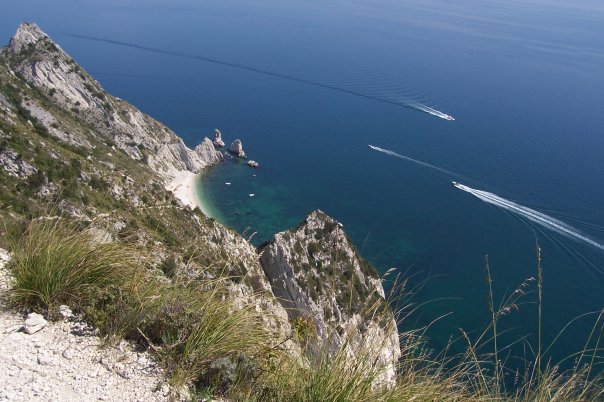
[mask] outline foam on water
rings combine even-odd
[[[459,183],[454,182],[454,187],[471,194],[483,201],[523,217],[544,227],[571,238],[583,241],[599,249],[604,250],[604,245],[583,234],[577,229],[555,218],[498,196],[492,193],[475,189]]]
[[[401,155],[393,151],[382,148],[372,145],[367,145],[372,149],[376,151],[384,153],[391,156],[406,160],[424,167],[427,167],[449,175],[460,176],[455,173],[430,164],[425,162],[420,161],[406,156]]]

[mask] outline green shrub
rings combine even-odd
[[[186,310],[190,312],[188,324],[172,330],[163,331],[162,338],[163,348],[158,352],[171,374],[171,383],[178,387],[199,380],[209,370],[212,363],[218,359],[227,357],[231,358],[243,354],[253,355],[261,350],[270,338],[268,331],[264,328],[261,314],[256,312],[253,305],[237,306],[224,294],[224,284],[219,281],[213,289],[209,290],[198,288],[193,290],[194,298],[184,296],[181,300],[190,300]]]
[[[21,236],[12,236],[9,240],[9,246],[13,254],[9,266],[14,278],[11,295],[13,304],[47,312],[52,315],[55,308],[62,304],[67,304],[73,307],[79,307],[91,304],[98,289],[121,285],[138,264],[135,251],[130,247],[119,244],[95,244],[88,232],[64,223],[61,218],[54,221],[33,221]]]
[[[174,256],[169,256],[163,260],[159,267],[164,274],[169,278],[173,278],[176,273],[176,272],[178,265],[176,260]]]

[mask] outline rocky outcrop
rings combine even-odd
[[[247,158],[247,157],[243,149],[242,143],[240,139],[236,139],[231,144],[228,149],[228,151],[237,156],[241,158]]]
[[[385,368],[382,380],[391,384],[395,377],[395,365],[400,353],[396,323],[390,309],[384,301],[384,291],[379,277],[375,271],[358,253],[343,231],[340,224],[319,210],[310,214],[302,224],[295,229],[276,234],[273,240],[261,249],[261,264],[270,281],[274,293],[288,312],[291,320],[303,319],[312,322],[316,336],[317,348],[328,349],[333,352],[343,345],[353,355],[361,350],[373,350],[379,357]],[[373,307],[382,304],[377,310]]]
[[[283,306],[275,299],[271,286],[261,266],[256,249],[241,236],[235,232],[226,228],[216,221],[211,221],[204,232],[197,240],[198,249],[206,250],[204,256],[211,259],[213,263],[220,266],[224,274],[237,279],[231,286],[230,291],[241,303],[250,302],[254,304],[257,311],[264,312],[263,317],[264,326],[274,334],[275,342],[280,343],[294,355],[300,355],[299,347],[291,341],[284,341],[291,338],[291,328],[288,315]],[[185,274],[191,277],[196,277],[200,272],[189,271]]]
[[[214,136],[213,143],[215,147],[221,148],[225,146],[225,144],[223,140],[222,141],[221,133],[219,129],[215,129],[214,132]]]
[[[22,159],[18,153],[12,149],[8,148],[4,149],[0,148],[0,169],[2,169],[8,174],[15,177],[23,178],[27,178],[35,174],[38,170],[33,166],[28,163]]]
[[[319,211],[313,213],[296,229],[280,233],[258,253],[243,237],[194,209],[186,208],[156,183],[162,180],[169,190],[171,180],[196,173],[205,167],[220,162],[222,154],[216,150],[216,143],[207,138],[191,150],[169,129],[127,103],[104,92],[102,88],[34,24],[22,24],[8,47],[1,52],[0,78],[19,87],[18,96],[4,91],[0,117],[9,123],[12,115],[17,123],[0,133],[0,166],[11,183],[0,183],[5,194],[17,193],[30,186],[33,194],[43,194],[61,214],[107,229],[110,237],[143,245],[155,267],[168,258],[178,266],[171,274],[191,280],[226,275],[230,278],[230,292],[241,305],[251,303],[263,314],[264,326],[273,331],[270,341],[278,348],[287,348],[292,354],[301,355],[296,325],[301,321],[310,323],[317,337],[302,339],[311,352],[323,347],[332,352],[343,345],[352,356],[364,347],[375,350],[385,368],[384,382],[392,383],[394,375],[394,362],[400,354],[393,315],[388,306],[380,309],[379,319],[367,314],[370,305],[383,302],[384,290],[376,273],[358,254],[338,223]],[[236,139],[227,150],[239,157],[246,158],[241,141]],[[28,196],[11,199],[12,205],[43,203]],[[222,141],[219,130],[213,139]],[[49,326],[32,336],[49,330]]]
[[[211,141],[207,138],[193,150],[189,149],[179,137],[166,127],[123,100],[108,95],[96,80],[91,77],[34,23],[22,23],[6,48],[1,51],[8,61],[11,69],[28,83],[51,96],[54,102],[69,113],[76,113],[86,121],[94,130],[87,134],[102,138],[112,143],[133,159],[144,161],[162,177],[166,183],[170,182],[178,171],[187,170],[197,174],[205,167],[220,162],[222,155],[215,150]]]
[[[253,160],[250,160],[246,163],[251,167],[257,168],[259,167],[259,163]]]

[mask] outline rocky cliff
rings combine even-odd
[[[126,102],[107,94],[96,80],[88,74],[34,23],[22,23],[7,47],[3,51],[3,56],[12,70],[31,85],[48,95],[55,105],[60,106],[64,111],[78,114],[93,130],[79,135],[68,135],[53,127],[54,120],[40,105],[33,101],[23,105],[54,135],[75,145],[90,146],[87,136],[93,136],[104,139],[123,151],[133,159],[144,161],[169,182],[178,171],[186,170],[197,173],[207,166],[218,163],[223,156],[215,150],[211,140],[206,138],[193,150],[189,149],[177,135],[166,127]]]
[[[395,366],[400,354],[396,322],[390,309],[382,309],[385,295],[380,279],[376,271],[361,257],[344,232],[341,224],[320,211],[313,211],[297,228],[276,234],[273,240],[260,249],[261,263],[275,294],[287,310],[291,320],[310,320],[315,338],[310,340],[318,350],[328,349],[333,353],[344,345],[352,356],[362,348],[368,348],[380,356],[380,363],[385,366],[384,378],[391,382],[395,375]]]
[[[126,102],[110,95],[69,56],[34,24],[24,23],[0,54],[0,218],[22,222],[59,215],[72,219],[94,230],[101,242],[128,242],[144,247],[152,269],[167,281],[192,280],[228,275],[231,295],[242,304],[250,303],[263,313],[264,324],[274,335],[273,343],[297,356],[305,351],[334,350],[343,345],[351,356],[368,345],[376,351],[384,368],[384,382],[394,382],[394,367],[400,353],[394,315],[383,301],[384,293],[378,274],[360,256],[337,222],[319,211],[311,213],[298,228],[277,234],[260,252],[239,235],[195,209],[187,208],[169,191],[171,180],[183,172],[197,173],[209,166],[220,162],[222,157],[208,138],[192,150],[172,131]],[[295,332],[301,320],[311,323],[313,337],[298,337]],[[371,308],[380,304],[379,312]]]

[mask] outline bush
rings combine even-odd
[[[178,312],[188,318],[186,324],[171,330],[167,329],[162,332],[163,347],[159,352],[160,357],[172,374],[171,379],[172,384],[178,387],[203,378],[208,372],[213,362],[224,357],[233,358],[241,354],[253,355],[260,351],[270,338],[268,331],[264,328],[261,314],[256,312],[253,305],[235,306],[225,293],[225,281],[217,281],[210,290],[197,287],[183,294],[179,291],[179,301],[185,301],[184,310]]]
[[[169,256],[164,259],[160,265],[161,270],[167,277],[172,278],[173,278],[176,273],[178,266],[177,262],[174,256]]]
[[[21,236],[12,236],[9,240],[9,246],[13,254],[9,266],[14,278],[11,295],[13,304],[46,312],[52,315],[60,304],[67,304],[75,308],[92,304],[99,289],[121,285],[138,265],[134,250],[130,247],[118,244],[95,244],[87,231],[81,230],[58,219],[54,221],[39,221],[31,223]]]
[[[187,283],[166,283],[145,270],[136,248],[121,244],[98,244],[88,232],[59,219],[31,222],[20,235],[11,237],[8,246],[13,254],[9,266],[14,278],[11,291],[11,300],[15,306],[42,311],[54,319],[59,305],[66,304],[78,311],[109,340],[132,339],[152,348],[166,368],[173,384],[179,386],[198,381],[211,374],[211,363],[223,358],[236,358],[242,354],[251,355],[260,350],[270,337],[255,306],[237,303],[229,296],[226,279],[210,279]]]

